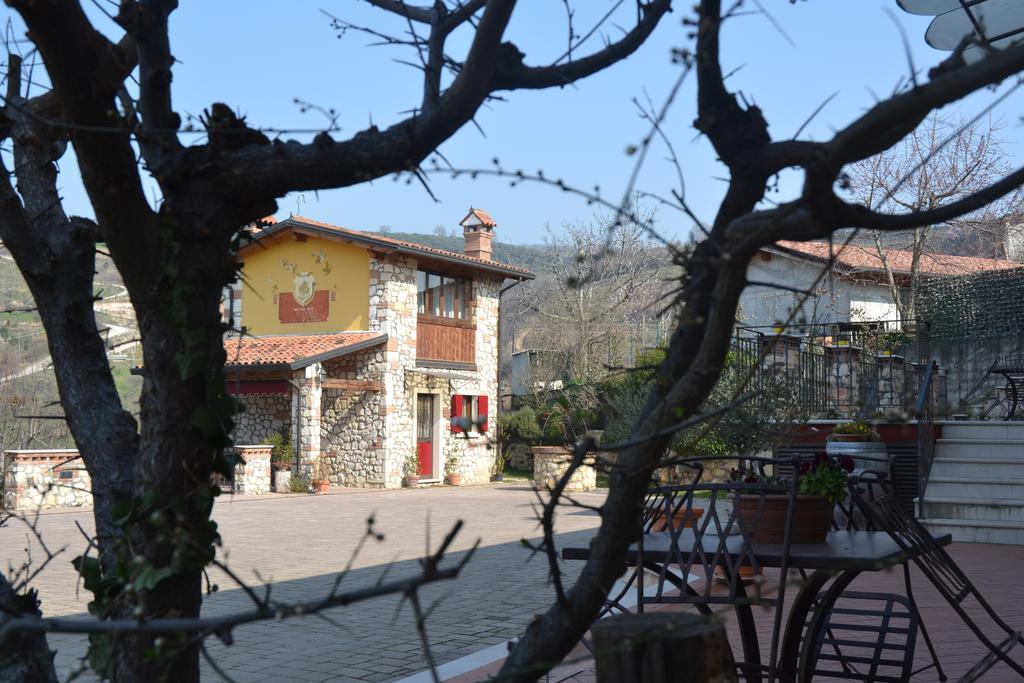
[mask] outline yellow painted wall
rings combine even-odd
[[[242,252],[243,271],[241,323],[251,335],[368,330],[369,254],[366,249],[351,244],[310,236],[300,243],[289,232],[267,238]],[[327,319],[323,321],[283,323],[279,322],[279,304],[275,302],[275,295],[286,293],[294,295],[297,281],[309,283],[311,278],[315,291],[328,290],[330,299]]]

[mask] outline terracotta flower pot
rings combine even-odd
[[[452,486],[459,486],[461,482],[461,473],[450,473],[446,475],[447,483]]]
[[[415,488],[419,486],[420,478],[418,475],[406,475],[404,482],[406,487],[411,488]]]
[[[328,489],[329,485],[329,481],[325,480],[317,480],[312,482],[312,485],[316,493],[326,493]]]
[[[700,519],[704,512],[703,508],[694,507],[689,513],[686,509],[681,509],[675,512],[672,516],[672,528],[676,530],[680,528],[693,528]],[[653,524],[651,528],[653,532],[661,532],[665,531],[669,528],[664,510],[660,510],[655,517]]]
[[[763,510],[759,510],[761,503],[761,496],[739,494],[735,502],[739,525],[745,532],[750,533],[754,542],[780,544],[784,542],[785,524],[791,498],[785,494],[765,494]],[[794,500],[796,506],[793,517],[791,536],[791,543],[821,543],[825,541],[832,524],[834,504],[825,496],[798,495]]]

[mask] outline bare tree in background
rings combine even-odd
[[[13,164],[0,169],[0,235],[27,281],[45,326],[66,419],[93,483],[98,562],[80,560],[97,577],[94,612],[104,619],[134,618],[149,622],[173,615],[188,619],[200,615],[202,571],[214,560],[219,534],[210,512],[216,491],[210,473],[229,474],[235,464],[229,446],[237,404],[224,388],[220,295],[238,273],[236,254],[241,228],[277,211],[276,199],[288,193],[350,186],[402,171],[422,178],[419,163],[474,117],[481,105],[501,91],[562,87],[611,66],[638,50],[671,7],[671,0],[635,1],[631,25],[615,38],[592,48],[570,25],[566,44],[554,47],[558,58],[535,67],[505,34],[516,5],[514,0],[474,0],[415,5],[398,0],[371,0],[373,5],[399,18],[408,31],[385,42],[409,49],[423,73],[423,90],[407,117],[386,128],[372,126],[340,141],[325,130],[309,142],[271,138],[216,100],[200,119],[206,135],[193,145],[182,142],[182,121],[173,104],[173,50],[167,29],[178,0],[123,0],[113,18],[120,35],[113,41],[95,27],[77,0],[12,0],[8,3],[20,16],[53,89],[30,98],[20,58],[10,56],[0,135],[13,146]],[[139,422],[120,403],[92,308],[96,242],[104,242],[132,299],[143,348],[144,378]],[[198,680],[201,641],[183,637],[154,657],[156,634],[144,628],[116,631],[99,629],[92,653],[98,670],[119,680]],[[66,215],[57,190],[57,165],[70,140],[96,218],[95,222]],[[159,186],[159,205],[153,207],[142,184],[147,173]],[[366,30],[336,19],[338,31]]]
[[[1000,128],[989,116],[980,121],[969,121],[936,112],[929,116],[902,141],[879,154],[851,165],[847,171],[853,196],[861,203],[884,210],[929,211],[973,195],[1007,174],[1012,167],[997,135]],[[940,224],[921,226],[905,233],[885,235],[879,229],[869,231],[886,277],[893,303],[902,320],[913,319],[923,260],[936,251],[936,242],[942,241],[987,256],[1005,255],[1007,218],[1020,212],[1023,205],[1021,192],[1013,192],[969,214],[952,218]],[[902,283],[886,253],[887,248],[910,252],[909,276],[906,285]],[[946,228],[944,236],[935,234],[939,227]]]
[[[649,213],[640,214],[634,208],[631,212],[637,220],[617,221],[614,215],[599,216],[597,222],[564,224],[559,231],[548,228],[545,244],[553,255],[550,272],[543,274],[541,281],[528,283],[518,288],[518,304],[530,317],[523,323],[529,346],[545,350],[543,362],[553,366],[541,369],[552,377],[564,377],[589,384],[601,379],[613,368],[630,360],[634,326],[643,319],[657,317],[657,304],[665,297],[665,254],[650,237],[654,216]]]

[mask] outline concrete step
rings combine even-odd
[[[941,433],[943,438],[974,439],[999,439],[1024,440],[1024,421],[1011,421],[1007,422],[997,421],[937,421],[936,426],[941,425]]]
[[[938,536],[944,534],[951,534],[954,541],[961,542],[970,542],[1024,545],[1024,522],[983,521],[942,518],[926,518],[920,520],[933,536]]]
[[[939,478],[956,478],[963,480],[976,478],[987,479],[1010,478],[1024,478],[1024,460],[1017,458],[1003,458],[991,457],[985,458],[965,457],[967,458],[944,456],[937,456],[932,465],[930,479]]]
[[[933,464],[932,474],[929,479],[926,491],[928,498],[967,498],[981,501],[996,500],[1016,500],[1024,503],[1024,478],[994,477],[983,468],[977,468],[975,474],[966,476],[936,476],[936,469]],[[1019,470],[1024,468],[1019,466]]]
[[[1018,458],[1024,466],[1024,440],[1012,439],[983,439],[973,438],[965,439],[944,437],[936,440],[935,451],[937,457],[976,458]]]
[[[919,517],[985,521],[1008,521],[1024,523],[1024,500],[1016,499],[995,499],[983,501],[971,498],[933,495],[929,488],[926,492],[923,501],[918,502]]]

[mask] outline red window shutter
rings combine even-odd
[[[463,402],[464,397],[461,395],[453,395],[452,399],[451,420],[451,432],[456,433],[464,431],[461,427],[456,424],[456,418],[460,418],[464,415]]]
[[[484,395],[478,396],[478,408],[479,418],[482,422],[479,428],[480,433],[486,433],[488,429],[488,396]]]

